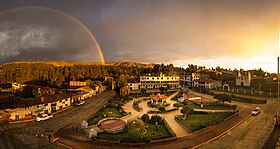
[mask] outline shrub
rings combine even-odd
[[[188,105],[188,101],[186,100],[184,100],[183,104],[186,105]]]
[[[235,110],[237,107],[237,105],[231,105],[231,108]]]
[[[174,102],[173,107],[183,107],[184,106],[183,103],[175,103]]]
[[[148,114],[144,114],[141,118],[145,123],[148,123],[150,120],[150,118]]]
[[[163,119],[162,121],[162,117],[155,115],[157,116],[152,116],[150,122],[152,124],[156,124],[156,123],[160,125],[161,123],[162,125]]]
[[[144,109],[140,107],[139,107],[138,103],[139,103],[139,101],[137,102],[133,102],[133,108],[138,111],[142,111]]]
[[[161,111],[161,112],[165,111],[165,107],[162,106],[157,109]]]

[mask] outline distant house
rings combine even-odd
[[[24,89],[22,88],[27,85],[23,84],[22,84],[15,82],[13,83],[12,84],[12,89],[15,90]]]
[[[113,77],[105,77],[105,81],[109,87],[113,90],[114,90],[115,86],[115,82]]]
[[[130,90],[135,91],[135,90],[139,90],[140,87],[140,83],[128,83],[128,88],[129,86]]]
[[[12,84],[10,83],[6,83],[8,84],[0,84],[0,92],[12,92],[13,91]]]
[[[182,76],[181,79],[181,81],[187,85],[194,86],[195,82],[196,82],[200,79],[200,75],[202,74],[199,73],[192,73],[185,76]]]
[[[196,82],[195,81],[195,86],[197,87],[201,87],[207,89],[217,89],[221,87],[222,87],[222,83],[221,81],[213,80],[200,80]]]
[[[69,84],[70,87],[78,87],[87,86],[87,82],[83,81],[70,81]]]

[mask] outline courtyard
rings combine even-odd
[[[95,114],[89,117],[88,120],[89,125],[94,125],[107,118],[119,118],[125,122],[126,122],[126,129],[117,133],[109,133],[99,129],[96,138],[106,140],[122,142],[146,142],[152,140],[162,139],[175,137],[179,138],[189,136],[193,132],[202,129],[206,127],[215,125],[224,121],[228,117],[235,113],[231,107],[226,105],[208,105],[217,102],[217,100],[203,97],[198,101],[190,101],[189,98],[195,98],[200,96],[192,93],[188,94],[188,98],[183,101],[179,101],[179,98],[185,98],[186,95],[179,92],[174,92],[167,94],[162,94],[158,93],[154,94],[144,94],[147,96],[139,95],[123,104],[116,105],[117,102],[109,103],[102,109]],[[148,115],[148,117],[160,117],[167,123],[163,124],[162,122],[156,123],[152,123],[149,121],[144,122],[141,118],[144,115]],[[187,105],[195,110],[187,119],[183,118],[184,117],[180,110]],[[207,105],[200,107],[201,101]]]

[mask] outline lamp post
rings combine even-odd
[[[261,95],[261,82],[258,82],[259,86],[259,98]]]

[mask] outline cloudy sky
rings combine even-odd
[[[278,45],[278,32],[280,24],[280,1],[272,0],[170,0],[75,0],[43,0],[20,0],[16,1],[2,0],[0,7],[0,62],[14,61],[47,60],[82,61],[101,61],[98,49],[88,33],[80,24],[74,21],[71,16],[82,22],[93,34],[102,49],[105,61],[132,61],[150,63],[172,63],[178,66],[186,66],[191,63],[209,67],[242,68],[246,69],[259,68],[272,72],[276,72],[276,59],[279,54]],[[38,7],[50,8],[60,11],[65,14],[46,9],[39,9]]]

